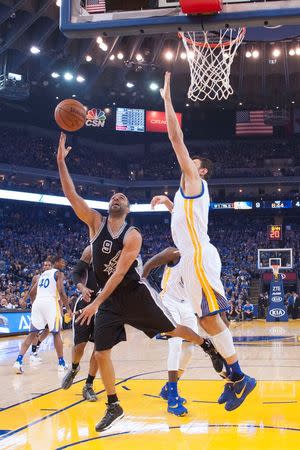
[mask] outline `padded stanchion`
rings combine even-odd
[[[180,0],[180,5],[183,12],[187,14],[213,14],[222,11],[223,5],[223,0]]]

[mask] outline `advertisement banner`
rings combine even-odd
[[[146,131],[151,132],[156,132],[167,133],[167,128],[165,112],[159,111],[146,111]],[[182,127],[182,113],[176,113],[176,114],[180,127]]]
[[[292,272],[288,273],[282,273],[281,275],[283,282],[291,281],[292,282],[296,282],[297,280],[297,275],[295,272]],[[272,280],[273,274],[269,272],[265,272],[267,273],[263,273],[263,281],[268,282],[269,282]]]
[[[268,308],[266,320],[268,322],[288,322],[288,317],[286,307],[284,301],[284,290],[283,285],[282,274],[278,274],[277,276],[273,275],[270,287],[269,303]]]
[[[0,337],[10,334],[20,334],[29,332],[30,325],[31,311],[26,312],[12,311],[0,311]]]

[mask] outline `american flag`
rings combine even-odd
[[[85,8],[87,12],[91,13],[106,12],[106,1],[104,0],[86,0],[86,4]]]
[[[236,135],[240,136],[251,135],[273,135],[273,126],[264,124],[264,111],[238,111],[236,114]]]

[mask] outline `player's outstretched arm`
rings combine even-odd
[[[66,147],[66,135],[63,133],[61,133],[59,143],[57,157],[57,161],[61,183],[62,184],[63,192],[70,202],[77,216],[84,222],[88,225],[92,235],[96,232],[100,225],[102,219],[101,214],[90,208],[82,197],[80,197],[76,191],[74,184],[68,170],[65,160],[67,156],[71,150],[71,147]]]
[[[72,279],[78,290],[81,292],[83,300],[90,303],[91,295],[94,291],[86,287],[86,282],[87,284],[89,266],[91,262],[91,247],[89,244],[84,250],[79,261],[77,262],[72,271]]]
[[[179,251],[174,247],[168,247],[161,252],[149,259],[145,264],[143,270],[143,278],[147,278],[152,270],[163,265],[169,264],[175,262],[179,257]]]
[[[61,272],[57,272],[55,273],[57,289],[59,294],[59,297],[63,303],[64,306],[66,307],[67,311],[72,318],[72,311],[70,307],[68,298],[65,292],[64,285],[64,274]]]
[[[172,213],[174,205],[173,203],[167,196],[163,195],[158,195],[160,196],[154,196],[151,201],[151,208],[155,210],[155,206],[163,204],[164,205],[165,205],[169,212]]]
[[[194,178],[198,179],[198,173],[196,168],[194,164],[189,155],[187,148],[184,143],[183,137],[183,133],[178,122],[174,109],[171,98],[170,83],[170,72],[166,72],[165,75],[164,88],[160,90],[161,95],[164,101],[168,133],[169,138],[171,142],[176,155],[177,159],[182,171],[188,179]]]
[[[135,228],[124,238],[124,245],[119,258],[115,271],[106,283],[103,289],[92,303],[84,309],[76,321],[82,324],[86,322],[89,324],[92,317],[97,311],[99,307],[114,291],[123,279],[139,254],[142,246],[142,236]]]

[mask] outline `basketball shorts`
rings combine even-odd
[[[83,343],[90,342],[94,342],[94,316],[88,326],[86,322],[82,325],[79,323],[75,323],[78,316],[74,314],[72,319],[73,339],[73,344],[76,345]],[[85,308],[89,304],[83,300],[81,294],[77,300],[74,307],[74,313]]]
[[[221,281],[221,262],[219,254],[216,248],[211,243],[207,243],[201,247],[201,252],[197,253],[193,252],[182,255],[181,262],[182,277],[184,284],[186,293],[186,297],[190,302],[195,313],[200,317],[214,314],[230,309],[227,301],[223,285]]]
[[[145,280],[138,282],[133,282],[125,288],[112,294],[100,307],[95,317],[95,351],[101,351],[110,349],[120,342],[126,340],[125,323],[144,332],[149,338],[153,338],[156,334],[172,331],[176,328],[176,323],[170,313],[164,306],[158,292],[153,289]]]
[[[196,333],[198,333],[198,321],[196,316],[192,308],[190,303],[186,300],[180,300],[173,297],[165,293],[162,298],[163,305],[167,308],[170,313],[177,324],[186,326],[192,329]]]
[[[37,298],[33,303],[31,313],[31,319],[30,332],[31,332],[44,330],[48,324],[49,332],[53,333],[57,333],[61,328],[62,320],[60,308],[58,303],[55,299],[41,298]]]

